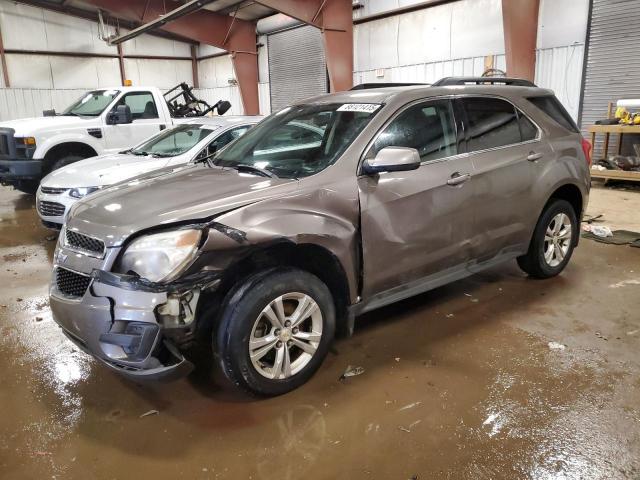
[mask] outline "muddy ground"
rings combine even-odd
[[[105,369],[66,340],[51,318],[47,295],[54,241],[38,221],[31,198],[2,187],[0,197],[0,479],[125,479],[134,478],[243,479],[560,479],[639,479],[640,469],[640,248],[605,245],[583,239],[568,269],[559,277],[545,281],[528,280],[513,263],[358,318],[355,337],[339,340],[317,375],[303,388],[279,398],[253,401],[193,377],[169,384],[136,385]],[[606,212],[612,225],[640,223],[640,192],[593,190],[590,213]],[[339,378],[349,365],[364,367],[364,373],[340,382]]]

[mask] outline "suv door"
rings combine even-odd
[[[132,124],[109,125],[105,125],[106,148],[110,151],[117,151],[123,148],[131,147],[150,137],[166,127],[165,122],[160,118],[157,106],[152,92],[141,91],[124,94],[114,105],[110,111],[114,111],[120,105],[128,105],[131,110],[132,116]]]
[[[447,98],[414,103],[403,108],[379,133],[364,158],[373,158],[380,149],[389,146],[409,147],[417,149],[423,162],[417,170],[402,172],[388,172],[370,176],[360,175],[358,180],[361,208],[361,226],[364,270],[363,297],[370,301],[374,295],[394,289],[403,289],[412,282],[420,283],[445,277],[447,269],[449,273],[460,270],[470,257],[468,241],[472,232],[474,204],[471,160],[459,151],[457,130],[459,126],[456,122],[452,101]]]
[[[540,140],[541,134],[539,128],[510,102],[502,98],[475,96],[459,98],[464,117],[467,149],[474,168],[475,225],[471,245],[473,259],[480,263],[501,254],[508,255],[525,252],[528,248],[531,219],[540,212],[532,212],[532,194],[535,177],[535,162],[549,153],[549,147]]]

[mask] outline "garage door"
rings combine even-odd
[[[319,29],[309,26],[305,26],[268,35],[268,54],[270,83],[271,111],[274,112],[298,100],[326,93],[328,92],[327,81],[326,65],[321,33]]]
[[[640,98],[640,0],[593,0],[588,41],[587,63],[581,117],[581,126],[583,130],[597,120],[606,117],[608,103],[624,98]],[[594,158],[601,158],[602,146],[602,138],[598,138]],[[614,146],[617,139],[612,139]]]

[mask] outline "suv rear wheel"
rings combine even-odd
[[[579,231],[576,213],[571,204],[565,200],[555,199],[550,202],[543,212],[535,229],[528,253],[517,259],[519,267],[531,276],[537,278],[548,278],[559,274],[565,267],[569,261],[576,243]]]
[[[256,395],[273,396],[288,392],[304,384],[316,371],[326,355],[335,333],[335,311],[332,297],[326,285],[312,274],[296,269],[266,271],[250,277],[229,294],[221,313],[221,320],[217,334],[217,353],[224,374],[230,381],[243,390]]]

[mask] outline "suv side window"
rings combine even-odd
[[[452,101],[446,100],[437,100],[418,104],[408,108],[397,116],[378,136],[368,157],[373,157],[383,148],[391,146],[415,148],[423,161],[429,161],[456,155],[457,151],[456,130],[455,126]]]
[[[513,105],[506,101],[497,98],[477,97],[475,98],[463,98],[462,102],[467,115],[467,143],[469,152],[483,150],[521,143],[521,137],[517,114]]]
[[[128,105],[131,111],[133,120],[142,119],[153,119],[158,118],[158,111],[153,96],[150,92],[133,92],[124,95],[115,106],[124,105]]]
[[[519,110],[517,110],[518,118],[521,134],[521,138],[522,142],[532,141],[536,139],[538,135],[538,128]]]

